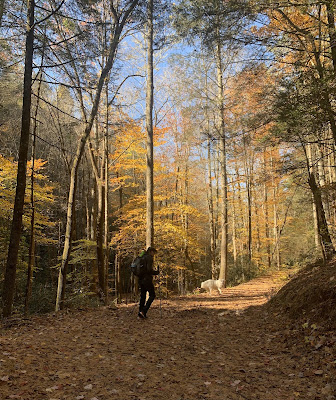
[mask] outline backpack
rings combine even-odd
[[[134,276],[140,277],[144,275],[145,271],[145,268],[143,256],[137,256],[132,263],[130,267],[131,271],[132,272]]]

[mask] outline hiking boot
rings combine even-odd
[[[142,311],[138,313],[138,317],[141,319],[145,319],[146,317],[146,316]]]

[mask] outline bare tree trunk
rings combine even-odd
[[[274,250],[273,255],[275,252],[276,258],[276,262],[277,268],[279,271],[281,264],[280,241],[279,229],[278,214],[278,209],[277,198],[276,193],[277,195],[277,189],[274,178],[275,171],[274,168],[273,158],[271,155],[271,166],[273,193],[273,220],[274,242]]]
[[[327,0],[325,3],[327,11],[328,29],[329,40],[330,46],[330,50],[332,58],[333,67],[334,73],[334,77],[336,74],[336,39],[335,18],[335,1],[333,0]]]
[[[0,0],[0,28],[2,25],[2,20],[4,11],[5,1],[6,0]]]
[[[120,258],[119,249],[116,250],[115,261],[115,284],[117,301],[120,302],[121,302],[122,298],[122,289],[120,265]]]
[[[19,149],[16,192],[15,197],[13,214],[7,260],[4,279],[3,296],[3,316],[8,317],[11,315],[14,297],[16,274],[16,270],[20,240],[21,235],[23,211],[25,194],[28,150],[30,131],[30,120],[32,84],[33,51],[34,33],[34,20],[35,0],[28,0],[28,11],[27,18],[25,59],[24,86],[22,114],[21,133]]]
[[[314,232],[315,246],[317,250],[320,246],[320,242],[318,226],[318,218],[316,206],[313,195],[312,193],[312,197],[313,201],[312,203],[313,209],[313,214],[314,228]]]
[[[256,246],[256,259],[258,271],[259,271],[261,260],[261,256],[260,252],[261,248],[261,243],[260,226],[259,209],[257,201],[257,196],[255,192],[254,199],[255,221],[256,221],[255,224],[257,233]]]
[[[106,105],[107,103],[106,112],[106,127],[104,139],[105,161],[105,177],[104,175],[105,183],[105,199],[104,203],[105,207],[104,218],[105,216],[104,225],[104,235],[105,257],[105,294],[106,302],[108,302],[109,286],[109,258],[110,254],[109,249],[109,227],[108,222],[109,212],[108,203],[109,199],[108,195],[109,187],[109,143],[108,139],[109,129],[109,117],[108,94],[108,87],[106,84]]]
[[[233,255],[234,269],[236,272],[237,266],[237,245],[236,241],[237,237],[236,218],[236,207],[235,200],[236,202],[235,195],[235,185],[233,181],[232,183],[232,237]]]
[[[34,118],[33,139],[32,147],[31,166],[31,210],[32,214],[31,217],[30,232],[29,255],[28,265],[27,272],[27,281],[26,286],[25,301],[24,314],[27,315],[29,307],[29,302],[31,294],[32,284],[33,270],[35,263],[35,248],[36,244],[35,235],[35,212],[34,189],[34,180],[35,176],[34,172],[36,151],[36,140],[37,122],[37,118],[39,106],[39,102],[41,86],[42,78],[42,69],[44,57],[44,47],[41,61],[40,78],[37,95],[37,100]]]
[[[268,180],[268,172],[267,165],[266,152],[266,148],[264,148],[264,153],[263,151],[264,157],[264,204],[263,209],[264,207],[265,228],[266,251],[267,257],[267,264],[268,268],[271,268],[271,253],[270,238],[269,217],[268,196],[268,188],[267,184]]]
[[[214,167],[214,173],[216,182],[215,193],[215,198],[214,207],[215,205],[214,214],[214,220],[215,224],[214,225],[215,231],[214,235],[215,241],[215,246],[216,252],[215,256],[216,260],[216,265],[217,263],[217,253],[219,245],[219,212],[220,206],[219,208],[220,200],[220,188],[219,179],[220,171],[219,150],[219,145],[217,142],[216,155],[214,162],[215,166]]]
[[[245,177],[245,182],[247,194],[247,216],[248,236],[247,240],[248,258],[248,278],[252,277],[251,276],[252,260],[252,201],[251,178],[251,173],[249,165],[249,158],[246,146],[246,139],[244,136],[243,140],[244,144],[244,155]]]
[[[312,145],[308,142],[307,149],[303,144],[303,147],[306,157],[308,173],[308,182],[313,196],[313,200],[315,205],[316,215],[316,219],[318,234],[318,241],[321,249],[322,255],[325,261],[329,259],[334,253],[334,249],[331,238],[329,232],[322,199],[321,190],[316,181],[315,174],[316,176],[316,169],[314,165],[314,158]]]
[[[103,174],[104,172],[101,168],[101,176],[97,183],[98,189],[98,197],[97,220],[97,232],[96,234],[97,252],[98,269],[99,295],[100,299],[106,304],[105,291],[106,293],[105,276],[105,268],[104,255],[103,242],[104,228],[105,194],[105,189],[103,183]],[[106,162],[103,160],[104,164]]]
[[[209,217],[210,237],[210,251],[211,265],[212,279],[216,279],[216,251],[215,228],[214,211],[213,198],[212,175],[211,145],[210,138],[208,135],[207,146],[207,150],[208,172],[208,189],[207,193],[208,197],[208,213]]]
[[[153,0],[148,0],[147,5],[147,80],[146,107],[146,120],[147,142],[147,161],[146,178],[147,200],[147,212],[146,235],[146,246],[149,247],[154,245],[154,168],[153,145],[153,66]]]
[[[309,185],[312,191],[317,212],[319,233],[321,241],[323,256],[325,260],[329,260],[335,252],[331,238],[329,232],[327,222],[325,216],[324,209],[322,201],[321,192],[316,182],[315,176],[312,171],[309,176]]]
[[[226,285],[228,262],[228,204],[227,189],[226,144],[225,129],[224,106],[223,74],[221,56],[221,44],[218,38],[216,49],[217,78],[218,92],[219,121],[220,125],[220,140],[221,162],[222,193],[221,230],[222,228],[221,245],[221,260],[219,278],[224,281],[224,288]]]
[[[235,165],[235,170],[238,190],[237,191],[239,210],[239,218],[241,222],[238,226],[238,229],[239,227],[241,232],[245,227],[245,222],[244,218],[245,214],[243,205],[242,196],[241,180],[239,170],[237,163]],[[242,276],[242,280],[245,280],[245,276],[244,257],[244,242],[241,238],[240,241],[240,260]]]
[[[206,104],[204,116],[206,121],[207,133],[207,150],[208,184],[207,196],[208,208],[209,227],[210,233],[210,251],[211,269],[211,273],[212,279],[217,279],[216,262],[216,226],[214,211],[214,193],[212,179],[212,162],[211,145],[210,122],[208,111],[209,107],[208,92],[208,85],[207,72],[205,75],[205,87],[207,99],[206,100]]]

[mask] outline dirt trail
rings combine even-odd
[[[326,344],[317,348],[306,342],[301,331],[289,328],[282,316],[269,314],[261,305],[266,302],[271,293],[284,282],[279,274],[258,279],[246,284],[225,290],[221,296],[205,294],[162,301],[162,319],[160,315],[159,299],[155,301],[146,321],[137,319],[137,308],[135,304],[119,306],[117,310],[106,308],[32,318],[28,324],[5,329],[0,337],[0,400],[14,399],[27,400],[171,400],[233,400],[248,399],[277,400],[315,399],[334,400],[336,368],[334,350]]]

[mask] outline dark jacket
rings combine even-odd
[[[158,275],[160,271],[155,271],[153,268],[153,256],[149,253],[146,252],[142,258],[143,262],[143,266],[144,270],[143,275],[139,278],[139,282],[140,284],[150,282],[154,281],[153,280],[153,275]]]

